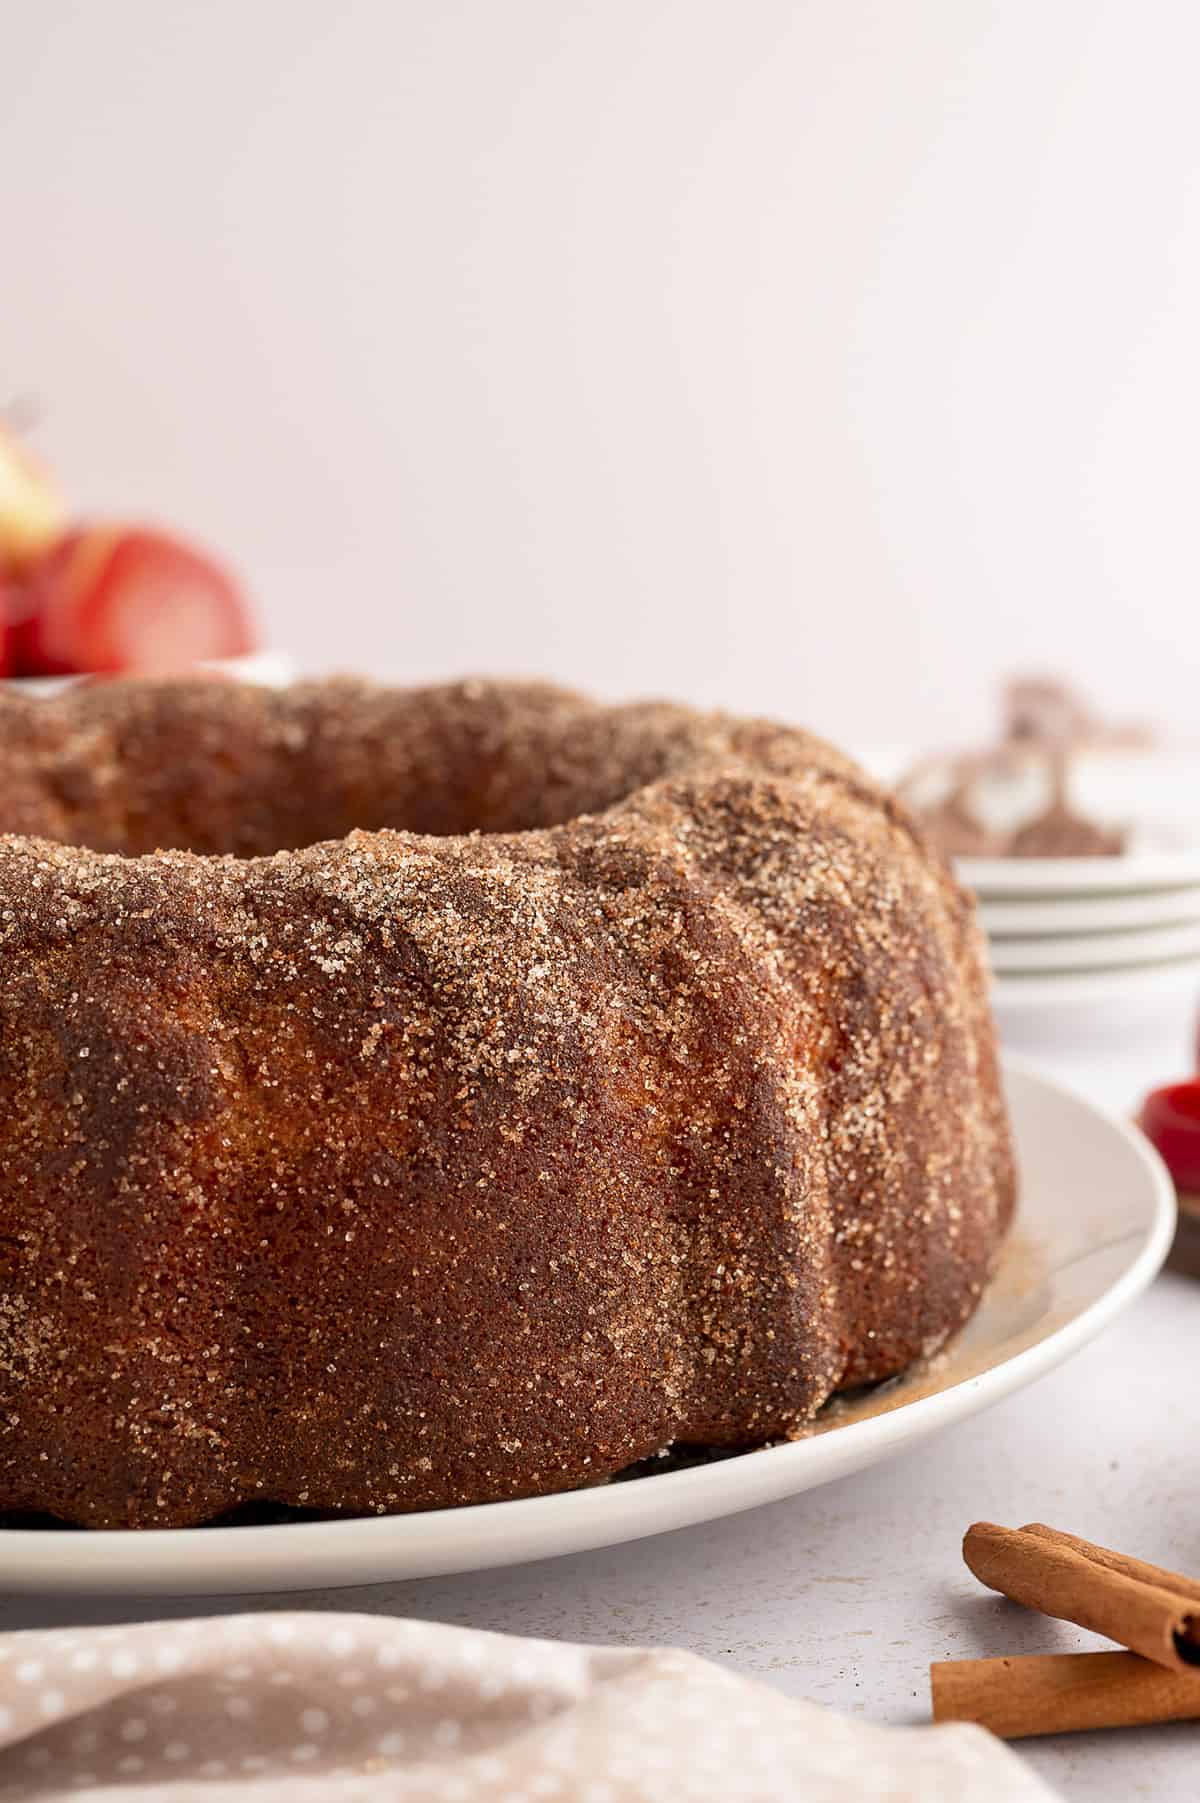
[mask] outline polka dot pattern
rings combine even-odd
[[[898,1730],[840,1718],[677,1651],[574,1647],[378,1617],[285,1614],[157,1623],[121,1628],[0,1636],[0,1803],[38,1803],[103,1787],[106,1803],[190,1803],[207,1784],[249,1803],[295,1803],[332,1794],[353,1803],[714,1803],[778,1803],[802,1795],[808,1803],[835,1803],[844,1797],[953,1796],[957,1803],[1047,1803],[1050,1794],[1007,1748],[966,1726]]]

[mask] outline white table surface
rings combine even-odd
[[[981,1516],[1013,1525],[1039,1518],[1178,1569],[1200,1572],[1200,1452],[1190,1367],[1200,1325],[1200,1283],[1169,1273],[1099,1341],[1033,1387],[891,1463],[774,1506],[623,1547],[496,1572],[347,1591],[170,1603],[117,1599],[0,1599],[0,1628],[13,1629],[272,1607],[362,1609],[532,1635],[620,1644],[675,1643],[785,1690],[876,1721],[919,1722],[928,1719],[928,1663],[939,1658],[1071,1649],[1099,1643],[1080,1631],[1028,1614],[981,1589],[965,1570],[958,1550],[965,1526]],[[1007,1044],[1104,1106],[1126,1113],[1142,1090],[1189,1069],[1193,997],[1183,993],[1177,1003],[1115,1020],[1081,1015],[1050,1030],[1046,1018],[1004,1022]],[[1138,1798],[1191,1803],[1199,1793],[1200,1723],[1026,1742],[1024,1753],[1064,1798],[1106,1803]],[[1173,1367],[1187,1374],[1184,1384],[1166,1381]]]

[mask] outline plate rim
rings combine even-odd
[[[0,1528],[0,1588],[11,1594],[200,1596],[249,1595],[415,1581],[425,1576],[492,1569],[621,1544],[746,1510],[835,1480],[887,1457],[897,1444],[909,1446],[1006,1397],[1060,1365],[1091,1340],[1147,1288],[1165,1261],[1176,1224],[1174,1186],[1158,1154],[1133,1125],[1041,1072],[1028,1060],[1005,1053],[1001,1060],[1006,1086],[1014,1078],[1091,1115],[1125,1142],[1145,1174],[1150,1213],[1134,1255],[1113,1281],[1069,1319],[990,1368],[882,1413],[843,1425],[819,1437],[821,1446],[841,1451],[828,1462],[835,1467],[811,1487],[788,1482],[787,1474],[815,1442],[812,1438],[761,1448],[708,1464],[648,1476],[631,1485],[602,1485],[539,1496],[416,1513],[238,1527],[154,1529]],[[387,1570],[387,1543],[408,1520],[451,1531],[451,1541],[460,1542],[486,1521],[497,1533],[486,1535],[481,1557],[466,1565],[435,1556],[421,1571]],[[517,1534],[549,1513],[551,1520],[594,1517],[595,1535],[576,1536],[573,1543],[513,1552],[504,1546],[506,1528]],[[351,1542],[345,1576],[313,1575],[306,1569],[308,1556],[327,1574],[324,1544],[333,1533]],[[633,1526],[604,1527],[620,1493],[635,1492],[642,1507]],[[81,1574],[65,1556],[85,1547],[96,1551],[92,1568]],[[287,1536],[289,1574],[282,1581],[276,1572],[282,1535]],[[769,1470],[776,1477],[746,1495],[745,1473],[758,1476]],[[702,1497],[698,1510],[670,1506],[697,1493]],[[379,1546],[378,1555],[353,1557],[355,1547]]]
[[[1166,889],[1195,887],[1200,881],[1200,849],[1190,848],[1184,851],[1135,853],[1110,857],[1042,858],[954,856],[952,863],[958,881],[982,899],[1038,898],[1046,901],[1120,895],[1132,891],[1158,892]]]
[[[1020,938],[1079,937],[1126,931],[1132,932],[1172,925],[1200,923],[1200,884],[1163,890],[1094,896],[1052,898],[976,895],[977,912],[989,940],[1003,941]]]
[[[168,673],[175,676],[211,672],[239,681],[270,687],[286,687],[296,678],[294,660],[286,650],[265,642],[255,649],[226,658],[204,659],[181,671]],[[64,676],[0,677],[0,686],[29,699],[52,699],[82,685],[107,679],[104,672],[82,672]]]
[[[992,970],[998,975],[1032,973],[1089,971],[1200,958],[1200,919],[1190,921],[1105,932],[1001,936],[988,935],[988,955]]]
[[[1002,1011],[1105,1003],[1113,1001],[1152,1002],[1165,996],[1181,994],[1185,985],[1194,990],[1200,985],[1200,957],[1194,954],[1188,957],[1085,968],[1048,970],[991,972],[989,993],[993,1009]]]

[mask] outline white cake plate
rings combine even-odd
[[[0,1531],[0,1588],[23,1593],[220,1594],[325,1588],[477,1570],[614,1544],[730,1514],[821,1485],[886,1459],[994,1403],[1063,1362],[1110,1323],[1151,1281],[1169,1249],[1175,1221],[1173,1189],[1159,1159],[1137,1132],[1022,1067],[1009,1062],[1006,1077],[1022,1173],[1021,1212],[995,1280],[975,1317],[955,1345],[930,1365],[871,1393],[835,1403],[805,1440],[562,1495],[407,1515],[258,1526],[111,1532],[16,1527]]]

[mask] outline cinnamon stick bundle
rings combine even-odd
[[[1129,1652],[1105,1652],[995,1658],[934,1663],[930,1669],[933,1720],[978,1723],[1006,1740],[1074,1731],[1200,1719],[1200,1674],[1181,1675]]]
[[[1102,1634],[1174,1673],[1187,1674],[1200,1691],[1200,1582],[1118,1553],[1038,1523],[1015,1530],[980,1521],[969,1528],[963,1543],[964,1560],[981,1582],[1022,1605]]]

